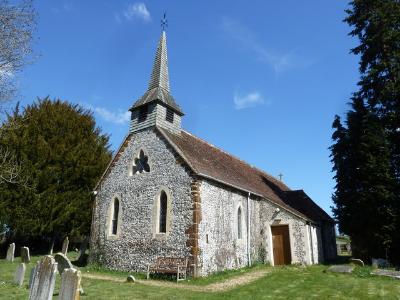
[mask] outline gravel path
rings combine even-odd
[[[258,271],[249,272],[243,275],[237,276],[230,279],[225,280],[221,282],[214,283],[203,286],[183,284],[173,282],[154,280],[136,280],[136,284],[137,283],[149,286],[163,287],[168,288],[175,288],[195,291],[198,292],[222,292],[230,290],[239,286],[248,284],[255,281],[260,278],[263,277],[269,273],[269,270],[256,270]],[[125,278],[119,278],[114,276],[110,276],[97,274],[83,273],[82,276],[84,278],[104,280],[122,283],[127,281]]]

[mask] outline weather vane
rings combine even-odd
[[[164,11],[163,19],[161,21],[161,26],[163,31],[165,31],[165,30],[168,26],[168,21],[166,17],[166,13]]]

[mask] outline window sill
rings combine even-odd
[[[152,236],[156,239],[161,240],[165,240],[168,236],[170,234],[166,233],[156,233]]]
[[[119,239],[119,235],[118,234],[116,235],[109,235],[107,236],[107,240],[118,240]]]

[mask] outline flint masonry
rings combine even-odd
[[[144,95],[131,106],[131,124],[129,132],[96,187],[91,233],[91,260],[111,269],[124,270],[144,270],[159,257],[189,257],[191,275],[202,276],[220,270],[244,267],[254,262],[268,263],[272,265],[291,264],[313,264],[332,259],[336,256],[334,221],[302,190],[292,190],[281,181],[195,136],[181,128],[181,121],[184,113],[171,94],[169,85],[166,34],[163,30],[161,35],[148,88]]]

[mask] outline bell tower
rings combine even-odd
[[[148,88],[144,95],[135,102],[129,110],[132,112],[130,130],[131,133],[142,130],[146,128],[157,126],[164,128],[175,133],[180,133],[181,129],[181,119],[184,114],[181,109],[176,103],[170,92],[168,66],[166,32],[163,28],[157,49],[152,72]],[[165,15],[162,24],[164,28],[165,25]]]

